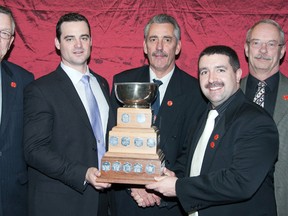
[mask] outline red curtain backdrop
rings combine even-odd
[[[93,44],[90,66],[93,70],[103,76],[111,83],[113,75],[127,69],[141,66],[146,63],[143,51],[143,29],[148,20],[153,16],[159,13],[167,13],[175,17],[181,26],[182,34],[182,51],[177,61],[177,65],[193,76],[197,78],[197,61],[199,53],[207,46],[221,44],[230,46],[236,50],[239,56],[244,77],[248,72],[247,62],[244,53],[244,46],[246,31],[257,21],[264,18],[270,18],[276,20],[283,27],[287,39],[288,23],[288,1],[282,0],[244,0],[240,1],[230,0],[106,0],[22,0],[0,0],[1,5],[8,6],[14,14],[17,24],[14,45],[8,60],[18,64],[35,74],[36,78],[40,77],[54,70],[60,62],[60,57],[56,54],[54,43],[56,23],[61,15],[70,12],[78,12],[86,16],[91,24]],[[288,61],[285,57],[280,69],[287,76],[288,74]]]

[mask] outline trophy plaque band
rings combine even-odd
[[[164,154],[159,147],[160,139],[159,130],[155,127],[151,127],[152,123],[152,114],[151,109],[137,108],[118,108],[117,112],[117,126],[113,127],[109,134],[109,150],[103,157],[101,163],[101,177],[97,179],[100,182],[134,184],[138,184],[140,185],[155,182],[154,177],[162,175],[164,164]]]

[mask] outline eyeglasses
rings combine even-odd
[[[252,39],[252,40],[247,42],[252,48],[259,49],[263,47],[263,44],[265,44],[266,48],[269,50],[274,50],[278,47],[280,47],[284,45],[285,44],[280,44],[276,41],[275,40],[271,40],[266,42],[263,42],[257,39]]]
[[[1,30],[3,31],[0,31],[0,37],[3,39],[10,39],[13,35],[9,32],[5,30]]]

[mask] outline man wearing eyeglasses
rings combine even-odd
[[[264,108],[273,118],[277,126],[279,133],[279,151],[278,160],[275,165],[274,182],[278,216],[286,216],[288,211],[288,141],[288,86],[288,78],[286,77],[279,71],[280,61],[284,56],[286,49],[284,34],[283,30],[278,23],[273,20],[266,19],[258,22],[249,29],[246,36],[246,42],[244,46],[249,65],[249,75],[241,81],[241,86],[247,97]]]
[[[22,147],[23,115],[23,88],[34,79],[33,75],[24,69],[3,59],[10,48],[14,40],[15,23],[11,12],[7,7],[0,6],[0,216],[26,216],[27,200],[27,168],[24,160]]]

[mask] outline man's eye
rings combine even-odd
[[[200,71],[200,75],[204,75],[207,74],[207,71]]]
[[[258,45],[261,43],[258,41],[253,41],[252,44],[257,46]]]
[[[172,39],[170,38],[165,38],[164,41],[167,42],[171,42]]]
[[[276,43],[274,42],[268,42],[267,45],[272,48],[274,48],[276,45]]]
[[[87,41],[88,41],[89,38],[87,37],[82,37],[82,40]]]

